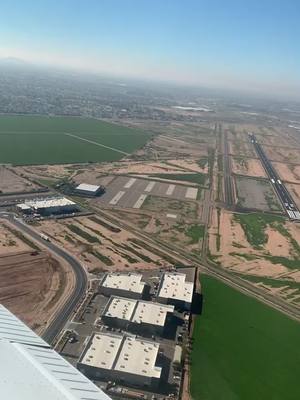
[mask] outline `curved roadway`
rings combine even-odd
[[[50,249],[53,253],[62,258],[71,266],[75,274],[75,285],[74,290],[47,327],[43,335],[42,334],[43,339],[49,343],[53,341],[63,328],[67,321],[69,319],[78,303],[85,293],[87,286],[87,275],[81,264],[72,256],[61,248],[41,238],[40,234],[18,219],[17,219],[11,214],[4,212],[0,214],[1,218],[5,218],[19,230],[23,232],[44,246]]]

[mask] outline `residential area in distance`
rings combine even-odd
[[[11,312],[36,333],[65,360],[84,375],[112,399],[176,400],[259,399],[293,400],[299,397],[300,243],[300,103],[246,98],[230,93],[216,96],[213,91],[129,81],[98,79],[81,74],[75,77],[68,73],[0,65],[0,275],[0,342],[2,337],[1,313]],[[36,78],[28,90],[33,74]]]

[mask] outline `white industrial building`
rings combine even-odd
[[[157,359],[159,352],[159,344],[154,342],[136,338],[135,336],[125,335],[124,336],[100,332],[102,333],[94,333],[91,337],[78,362],[77,368],[91,379],[100,380],[107,380],[125,384],[130,386],[153,387],[158,386],[161,376],[162,367],[157,366]]]
[[[157,300],[162,303],[172,304],[176,307],[183,309],[190,310],[193,298],[194,286],[194,282],[186,282],[186,274],[182,273],[173,272],[169,272],[163,274],[158,290]]]
[[[135,298],[137,299],[142,298],[146,288],[146,283],[142,281],[142,274],[134,273],[106,273],[99,286],[99,292],[106,296],[117,296]]]
[[[75,189],[75,193],[91,197],[96,196],[104,192],[104,187],[102,186],[95,185],[83,183],[80,183]]]
[[[91,400],[109,400],[111,399],[76,369],[57,353],[43,340],[3,306],[0,306],[0,398],[4,400]]]
[[[105,324],[130,331],[139,334],[144,334],[153,335],[157,334],[162,335],[168,324],[169,320],[172,316],[174,311],[174,306],[157,303],[112,296],[104,309],[102,316],[102,319]]]
[[[47,198],[28,200],[23,203],[17,204],[17,209],[24,213],[29,213],[43,215],[50,215],[65,214],[74,212],[78,211],[78,207],[76,203],[64,197],[51,197]]]

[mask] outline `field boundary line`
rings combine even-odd
[[[77,139],[80,140],[96,145],[100,147],[106,148],[111,150],[122,154],[128,156],[131,154],[126,152],[125,152],[121,150],[108,146],[102,144],[91,140],[87,139],[81,137],[70,133],[64,132],[64,135],[72,137]]]

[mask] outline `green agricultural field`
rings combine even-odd
[[[74,117],[15,116],[14,116],[0,116],[0,163],[25,164],[69,163],[86,162],[116,161],[142,147],[150,139],[150,134],[142,131],[93,119]]]
[[[290,319],[279,312],[239,292],[208,276],[202,276],[201,280],[204,298],[203,313],[197,318],[194,329],[194,338],[191,369],[191,392],[193,400],[252,400],[256,399],[267,400],[293,400],[300,399],[300,387],[299,383],[300,367],[300,324]]]

